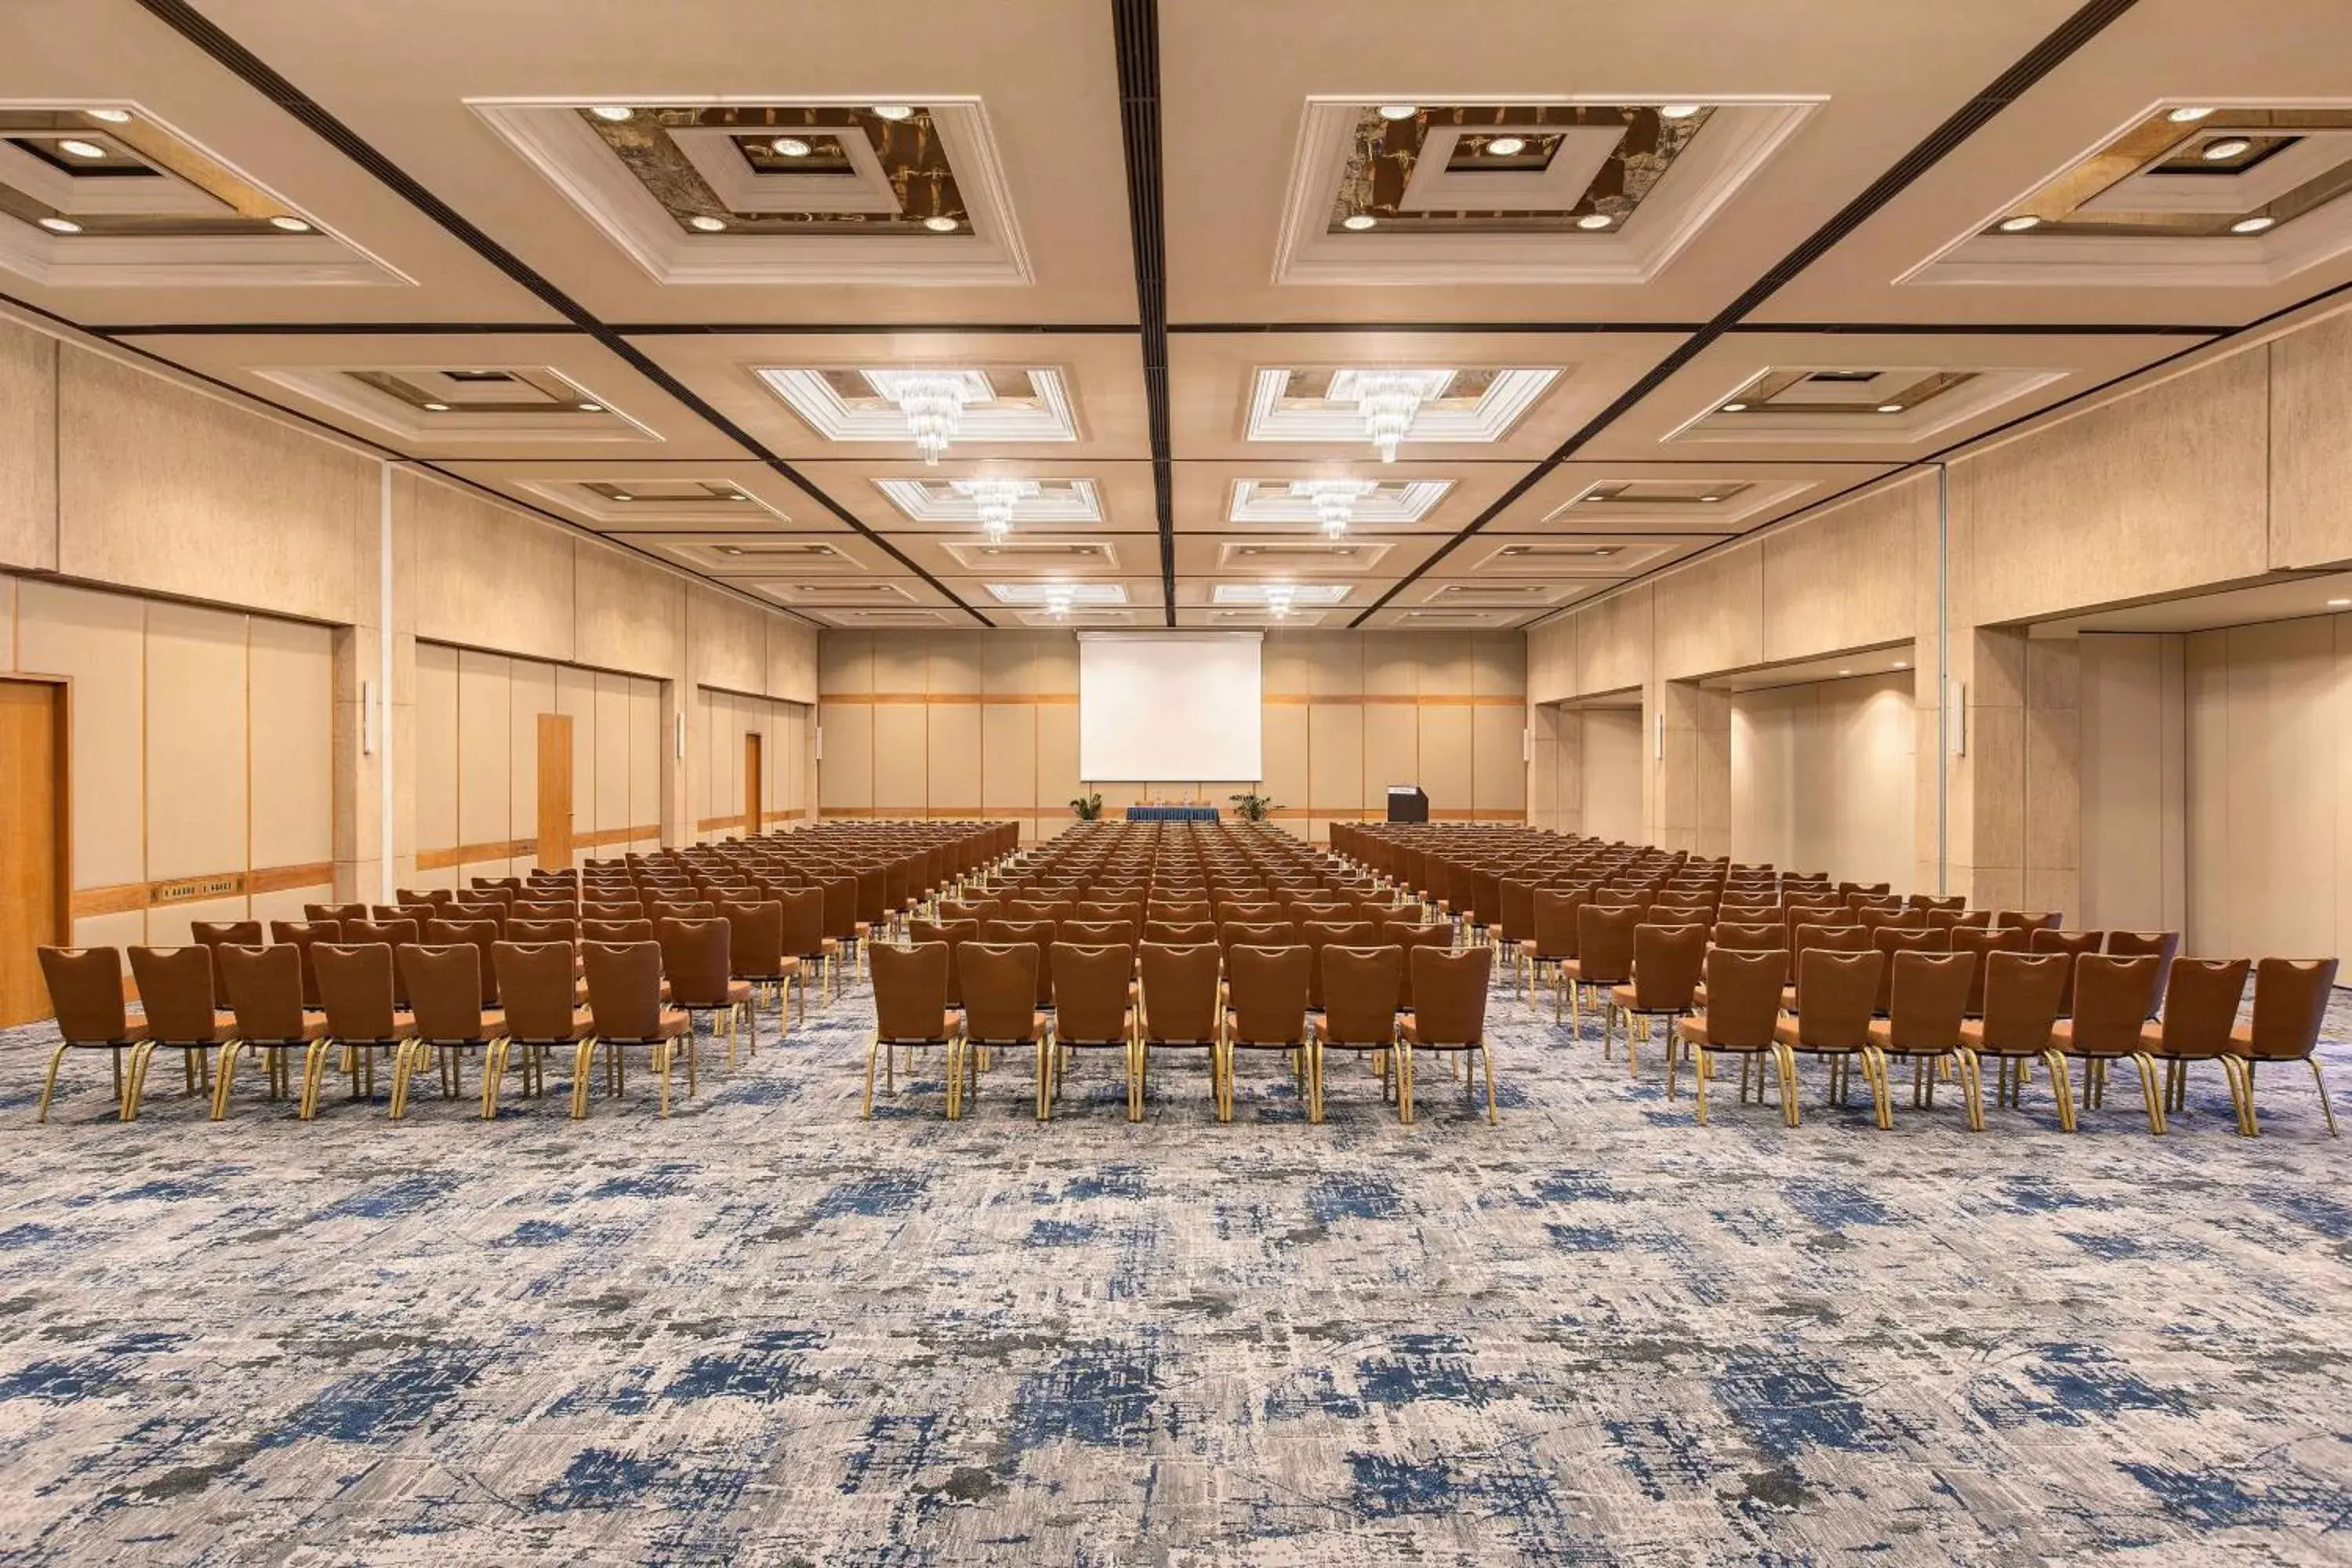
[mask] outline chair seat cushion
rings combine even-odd
[[[1383,1049],[1392,1043],[1389,1038],[1366,1041],[1340,1039],[1332,1035],[1328,1017],[1317,1016],[1309,1018],[1309,1032],[1318,1043],[1351,1049],[1369,1050]]]
[[[1114,1037],[1096,1037],[1063,1035],[1057,1032],[1055,1037],[1057,1043],[1078,1047],[1100,1047],[1125,1046],[1133,1036],[1136,1016],[1132,1007],[1123,1010],[1119,1033]]]
[[[148,1037],[143,1023],[127,1023],[120,1037],[106,1039],[72,1040],[65,1043],[76,1047],[114,1048],[141,1043]]]
[[[747,980],[737,979],[730,981],[728,988],[728,999],[730,1004],[749,1003],[751,998],[751,983]]]
[[[1296,1038],[1277,1040],[1246,1038],[1238,1034],[1239,1014],[1229,1007],[1225,1013],[1227,1041],[1233,1047],[1247,1049],[1293,1049],[1307,1043],[1308,1022],[1304,1012],[1300,1016],[1300,1032]]]
[[[840,943],[838,939],[829,936],[823,939],[820,951],[822,955],[829,956],[838,954]]]
[[[1419,1029],[1416,1015],[1406,1013],[1401,1016],[1399,1033],[1403,1043],[1415,1048],[1445,1050],[1466,1049],[1480,1043],[1476,1041],[1458,1041],[1424,1038]]]

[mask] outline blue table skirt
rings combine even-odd
[[[1125,808],[1124,818],[1131,822],[1182,822],[1220,820],[1220,808],[1208,805],[1137,805]]]

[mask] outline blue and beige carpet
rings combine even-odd
[[[425,1087],[406,1124],[337,1098],[307,1127],[247,1084],[231,1122],[211,1126],[159,1061],[142,1122],[116,1125],[100,1061],[81,1061],[50,1126],[32,1124],[41,1029],[6,1037],[0,1065],[0,1564],[1042,1563],[2296,1563],[2352,1561],[2352,1147],[2326,1139],[2305,1073],[2264,1083],[2265,1137],[2237,1139],[2214,1072],[2164,1140],[2148,1137],[2127,1072],[2076,1139],[2057,1134],[2043,1080],[1971,1137],[1952,1094],[1881,1133],[1863,1109],[1824,1109],[1816,1073],[1799,1131],[1720,1086],[1711,1128],[1615,1063],[1503,993],[1495,1006],[1505,1108],[1493,1129],[1425,1062],[1420,1124],[1401,1129],[1359,1063],[1334,1059],[1327,1126],[1305,1126],[1276,1060],[1248,1061],[1238,1121],[1214,1125],[1197,1058],[1171,1061],[1145,1126],[1126,1124],[1109,1059],[1089,1058],[1056,1124],[1034,1122],[1024,1064],[999,1066],[969,1121],[941,1122],[935,1065],[869,1124],[856,1117],[867,1005],[849,995],[658,1121],[635,1073],[628,1102],[571,1123],[559,1091],[487,1127]],[[2339,1088],[2352,1088],[2352,1051],[2330,1047]]]

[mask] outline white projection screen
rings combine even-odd
[[[1084,782],[1255,782],[1262,778],[1261,721],[1261,637],[1256,633],[1080,633],[1079,773]]]

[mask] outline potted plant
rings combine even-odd
[[[1233,794],[1228,797],[1234,806],[1237,816],[1246,822],[1260,823],[1266,821],[1280,805],[1270,795],[1255,791]]]
[[[1069,804],[1076,820],[1091,822],[1101,819],[1103,809],[1103,798],[1099,792],[1091,792],[1070,800]]]

